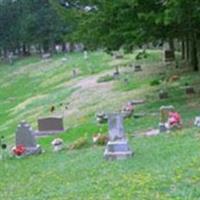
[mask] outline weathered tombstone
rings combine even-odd
[[[38,119],[38,132],[34,133],[39,136],[45,135],[49,135],[58,133],[64,131],[64,129],[63,118],[61,117],[49,117],[45,118],[42,118]]]
[[[134,70],[135,72],[139,72],[142,71],[141,65],[135,65]]]
[[[115,72],[113,73],[113,77],[116,78],[118,78],[120,74],[119,70],[119,66],[115,66]]]
[[[169,62],[174,61],[175,58],[174,53],[172,50],[165,50],[164,53],[164,60],[165,62]]]
[[[77,75],[76,69],[73,69],[72,72],[72,76],[74,79]]]
[[[131,103],[133,105],[137,105],[146,103],[145,102],[145,100],[132,100]]]
[[[16,135],[16,146],[20,145],[24,145],[25,149],[25,155],[37,154],[41,153],[41,149],[40,145],[37,144],[35,139],[34,136],[34,132],[29,124],[25,122],[21,122],[18,126],[17,128]]]
[[[159,99],[167,99],[168,97],[168,92],[161,90],[159,92]]]
[[[109,140],[106,147],[104,154],[105,159],[111,160],[116,159],[125,159],[130,157],[134,154],[133,153],[130,149],[128,143],[128,141],[125,136],[124,131],[123,122],[123,118],[120,114],[116,113],[112,114],[110,114],[108,118],[109,130]]]
[[[122,52],[114,52],[113,55],[113,59],[123,59],[124,57]]]
[[[191,86],[187,86],[185,89],[186,94],[189,95],[195,94],[195,91],[193,87]]]
[[[47,60],[51,58],[51,53],[46,53],[42,54],[42,59]]]

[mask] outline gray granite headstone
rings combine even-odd
[[[16,146],[20,145],[24,145],[26,149],[26,150],[25,154],[27,155],[32,154],[36,154],[41,153],[41,149],[39,145],[37,144],[35,139],[34,136],[34,132],[29,124],[25,122],[21,122],[18,126],[16,132]]]
[[[58,133],[64,131],[64,129],[63,118],[61,117],[49,117],[45,118],[42,118],[38,119],[38,133],[37,131],[36,135],[48,135]]]
[[[118,114],[110,114],[108,119],[109,129],[109,138],[111,141],[120,140],[118,139],[123,139],[125,138],[124,134],[123,119],[122,115]]]
[[[130,149],[128,143],[128,141],[125,136],[124,132],[123,121],[123,116],[117,113],[115,114],[111,114],[108,116],[109,132],[109,140],[106,147],[104,154],[105,159],[111,160],[118,159],[125,159],[130,157],[134,154],[133,153]]]

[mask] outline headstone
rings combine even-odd
[[[191,86],[187,86],[185,89],[186,94],[188,95],[195,94],[195,91],[193,87]]]
[[[159,99],[167,99],[168,97],[168,92],[162,90],[160,91],[159,92]]]
[[[165,62],[169,62],[174,61],[175,57],[174,56],[174,52],[171,50],[165,50],[164,53],[164,60]]]
[[[115,72],[113,73],[113,77],[116,78],[118,78],[120,74],[119,70],[119,66],[115,66]]]
[[[112,114],[110,114],[108,118],[109,130],[109,140],[106,147],[104,154],[105,159],[111,160],[116,159],[125,159],[130,157],[134,154],[133,153],[130,149],[128,143],[128,141],[125,136],[124,131],[123,122],[123,118],[120,114],[116,113]]]
[[[137,105],[146,103],[145,102],[145,100],[132,100],[131,103],[133,105]]]
[[[134,70],[135,72],[139,72],[142,71],[141,65],[135,65]]]
[[[16,146],[20,145],[24,145],[25,149],[26,149],[25,154],[26,155],[37,154],[41,153],[41,149],[40,145],[37,144],[35,139],[34,136],[34,132],[29,124],[25,122],[21,122],[18,126],[17,128],[16,135]]]
[[[51,54],[49,53],[45,53],[43,54],[42,55],[42,59],[47,60],[51,58]]]
[[[113,54],[113,58],[116,59],[123,59],[124,57],[122,53],[120,52],[114,52]]]
[[[64,129],[63,118],[61,117],[49,117],[45,118],[42,118],[38,119],[38,132],[34,133],[39,136],[46,135],[50,135],[58,133],[64,131]]]
[[[76,69],[73,69],[72,72],[72,76],[74,79],[77,75]]]

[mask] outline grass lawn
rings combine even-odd
[[[0,102],[0,135],[4,135],[9,147],[14,146],[14,134],[17,125],[21,120],[25,119],[36,129],[36,121],[39,116],[52,115],[64,115],[65,126],[69,128],[66,132],[58,135],[65,141],[65,147],[61,152],[53,153],[50,142],[57,136],[38,138],[37,140],[44,150],[44,154],[22,158],[8,158],[0,161],[0,199],[15,200],[106,200],[200,200],[200,131],[192,125],[195,116],[199,115],[200,105],[199,92],[192,96],[187,96],[182,88],[187,83],[193,85],[196,91],[199,91],[199,73],[194,73],[183,67],[177,69],[171,65],[166,67],[162,62],[162,52],[149,50],[146,60],[134,61],[136,53],[127,55],[122,59],[114,60],[109,56],[101,52],[89,53],[89,59],[85,61],[82,54],[57,55],[48,61],[43,61],[36,57],[33,57],[18,61],[12,66],[0,64]],[[108,130],[107,125],[97,125],[94,115],[98,111],[117,111],[129,100],[144,99],[146,103],[135,107],[135,113],[145,113],[144,117],[136,119],[132,118],[125,120],[124,124],[131,148],[134,150],[134,157],[129,160],[106,162],[103,157],[104,147],[92,146],[92,134],[99,132],[107,134]],[[184,126],[182,130],[153,137],[145,137],[139,134],[145,130],[157,127],[159,120],[159,106],[173,104],[177,110],[182,115]],[[81,137],[86,137],[89,143],[87,147],[79,150],[67,150],[68,145]],[[120,78],[106,82],[97,83],[98,79],[108,74],[113,74],[115,65],[120,67]],[[158,93],[160,89],[168,89],[170,98],[163,100],[159,100]],[[136,73],[128,65],[132,63],[141,64],[144,71]],[[173,75],[179,75],[179,81],[162,81],[168,79]],[[79,76],[72,78],[72,71],[76,67]],[[159,80],[161,84],[152,86],[150,83],[154,80]],[[53,104],[56,108],[56,112],[52,114],[49,109]],[[60,104],[69,105],[69,110],[65,110]],[[67,61],[63,61],[63,57],[67,57]],[[128,82],[123,81],[128,78]]]

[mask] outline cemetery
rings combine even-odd
[[[200,5],[198,1],[191,2],[187,0],[187,6],[180,0],[176,2],[160,1],[145,2],[135,1],[102,2],[92,1],[44,1],[13,1],[9,3],[4,0],[0,2],[0,16],[1,26],[4,31],[0,30],[0,147],[0,199],[13,200],[115,200],[200,200],[200,80],[199,75],[200,63],[199,34],[198,30]],[[191,15],[187,16],[187,8],[190,7]]]

